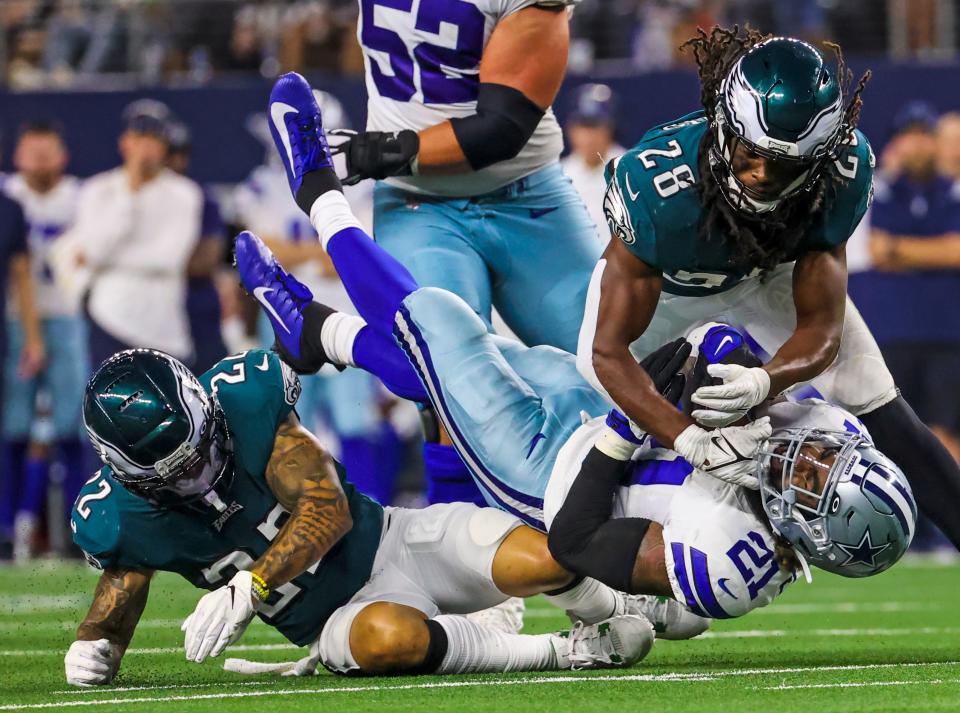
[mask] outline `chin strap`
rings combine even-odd
[[[809,584],[811,584],[813,580],[811,569],[805,557],[798,551],[794,548],[794,553],[800,565],[805,581]]]

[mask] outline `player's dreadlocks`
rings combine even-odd
[[[749,27],[734,26],[728,29],[715,26],[709,33],[698,28],[698,35],[682,45],[681,49],[691,48],[696,61],[701,85],[701,100],[711,126],[701,144],[698,158],[702,179],[697,186],[706,212],[703,228],[707,236],[715,229],[727,236],[734,264],[758,267],[766,272],[787,259],[794,251],[806,231],[820,219],[825,206],[845,179],[833,168],[831,161],[813,188],[785,200],[777,210],[760,220],[738,214],[725,199],[710,167],[709,149],[717,139],[714,135],[713,122],[722,82],[742,55],[771,36]],[[872,75],[869,71],[862,75],[851,95],[852,72],[846,67],[841,49],[837,44],[825,42],[824,47],[834,53],[843,96],[850,96],[844,114],[843,123],[849,133],[857,126],[862,105],[862,91]]]

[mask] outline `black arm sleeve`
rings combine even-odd
[[[631,593],[631,583],[634,566],[640,546],[650,524],[649,520],[638,518],[611,519],[614,495],[628,463],[611,458],[593,447],[584,460],[582,467],[550,529],[548,543],[551,554],[562,566],[578,575],[592,577],[617,590]]]
[[[476,113],[466,117],[450,119],[459,144],[471,167],[476,170],[516,157],[532,136],[545,112],[517,89],[503,85],[491,83],[480,83]]]

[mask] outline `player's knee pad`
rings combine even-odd
[[[480,508],[475,506],[467,506],[462,513],[458,513],[457,517],[467,518],[467,525],[457,539],[458,559],[486,578],[491,576],[493,562],[500,545],[513,530],[522,525],[520,520],[507,512],[491,508]]]
[[[453,339],[458,345],[474,337],[487,335],[488,331],[486,324],[461,297],[447,290],[434,287],[421,287],[405,298],[403,305],[415,325],[428,341],[428,345],[435,340],[440,344]]]
[[[357,617],[370,603],[349,603],[334,611],[324,626],[320,636],[314,644],[316,648],[315,653],[324,667],[334,673],[342,675],[355,674],[361,670],[353,655],[350,646],[350,635],[353,624]]]

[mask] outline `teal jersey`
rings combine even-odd
[[[707,116],[702,110],[649,130],[638,144],[607,166],[607,190],[604,206],[612,234],[623,242],[634,255],[663,274],[663,291],[675,295],[702,296],[730,289],[744,279],[758,275],[759,270],[732,264],[730,251],[724,234],[705,234],[702,225],[705,215],[697,185],[701,179],[698,158],[700,144],[708,128]],[[831,168],[846,179],[796,249],[785,261],[791,261],[808,251],[834,248],[847,240],[867,210],[872,196],[873,155],[866,137],[857,129],[848,142],[843,144]]]
[[[265,472],[278,428],[293,410],[300,388],[296,375],[271,351],[253,350],[224,359],[199,378],[205,389],[219,400],[229,430],[233,451],[232,472],[216,490],[225,508],[220,510],[206,504],[165,510],[129,492],[113,478],[110,467],[105,467],[84,485],[72,511],[71,524],[74,540],[95,566],[158,570],[178,573],[197,587],[211,590],[223,585],[240,569],[247,569],[265,552],[290,515],[276,500],[266,483]],[[383,508],[346,483],[345,471],[336,465],[349,504],[354,525],[350,532],[320,561],[296,578],[274,591],[258,615],[297,645],[306,645],[315,640],[329,616],[352,597],[368,580],[382,531]]]

